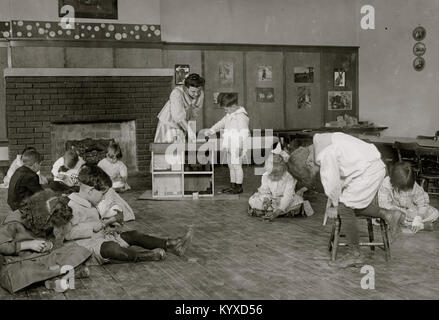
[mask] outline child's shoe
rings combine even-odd
[[[239,194],[243,193],[243,191],[242,184],[235,184],[235,187],[227,192],[224,193],[233,194]]]
[[[168,239],[167,246],[168,251],[178,256],[182,256],[185,252],[192,239],[193,235],[193,230],[191,226],[186,234],[182,237],[174,239],[169,240]]]
[[[139,252],[136,257],[136,262],[153,261],[157,261],[164,260],[166,255],[164,249],[158,248],[155,249],[142,252]]]
[[[221,192],[222,193],[228,193],[232,190],[234,189],[236,184],[235,183],[231,183],[230,186],[230,187],[222,189]]]

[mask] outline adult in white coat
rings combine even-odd
[[[236,95],[232,93],[220,93],[218,96],[218,104],[225,109],[226,115],[218,122],[205,132],[206,135],[213,135],[218,131],[223,130],[221,148],[227,152],[227,160],[230,173],[230,178],[231,184],[230,188],[223,189],[222,192],[234,194],[238,194],[243,192],[242,184],[243,180],[242,157],[246,152],[246,140],[249,136],[249,118],[247,112],[244,107],[238,105],[238,99]]]
[[[176,86],[172,91],[168,100],[158,115],[159,122],[158,123],[154,140],[155,143],[163,143],[184,142],[186,133],[188,134],[189,140],[196,140],[194,129],[189,127],[189,121],[192,121],[196,119],[200,110],[203,106],[204,100],[204,93],[202,88],[205,84],[205,80],[197,74],[191,74],[186,77],[183,85]]]
[[[394,231],[398,217],[388,215],[379,209],[377,193],[386,174],[385,166],[381,159],[381,155],[374,145],[340,132],[332,133],[315,134],[313,138],[313,146],[306,149],[310,151],[306,163],[301,166],[296,164],[288,167],[295,177],[304,177],[304,172],[308,173],[309,181],[315,181],[314,177],[319,176],[325,192],[331,203],[327,210],[328,218],[337,218],[340,206],[352,212],[343,219],[350,250],[348,254],[331,264],[342,267],[354,266],[363,263],[363,257],[360,252],[358,230],[356,215],[360,215],[386,219]],[[290,158],[293,163],[298,157],[293,153]],[[296,176],[294,171],[299,171]],[[297,153],[302,152],[298,149]]]

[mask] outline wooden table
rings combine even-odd
[[[377,136],[361,135],[357,135],[355,136],[361,139],[365,139],[370,141],[373,143],[379,143],[388,145],[392,145],[396,141],[406,143],[418,143],[421,147],[439,148],[439,141],[437,141],[430,139],[421,139],[406,137],[383,136]]]

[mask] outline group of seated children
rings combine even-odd
[[[39,153],[34,150],[26,150],[22,155],[23,166],[17,169],[10,179],[8,202],[13,210],[0,227],[0,255],[15,256],[24,251],[43,253],[64,248],[63,241],[73,241],[77,246],[87,249],[100,264],[110,262],[120,262],[155,261],[164,259],[166,251],[179,255],[183,255],[192,237],[192,228],[184,236],[175,238],[160,238],[132,230],[123,232],[121,226],[124,221],[134,219],[134,214],[129,206],[112,188],[113,183],[109,175],[97,165],[85,164],[79,168],[74,185],[78,186],[77,192],[61,195],[48,188],[43,189],[39,183],[38,173],[41,161]],[[0,280],[0,284],[9,290],[12,282],[16,282],[13,288],[41,281],[41,273],[34,274],[45,262],[35,260],[36,266],[32,265],[34,260],[27,260],[26,271],[33,270],[30,275],[13,277],[4,283]],[[46,284],[48,288],[59,288],[54,283],[57,279],[48,273]],[[135,245],[147,249],[140,252],[130,247]],[[65,161],[63,165],[71,170],[69,161]],[[71,176],[62,181],[71,181]],[[0,279],[10,278],[9,276],[2,277],[0,273]],[[6,272],[10,275],[10,270]]]

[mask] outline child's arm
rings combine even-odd
[[[65,240],[75,240],[87,238],[91,238],[95,232],[98,232],[104,228],[105,226],[102,221],[98,220],[94,221],[89,221],[78,223],[74,225],[70,222],[71,226],[70,225],[69,230],[65,235]]]
[[[211,127],[208,131],[209,134],[213,134],[220,130],[225,128],[225,122],[226,118],[224,116],[223,118]]]
[[[17,242],[19,241],[14,241],[6,242],[0,245],[0,254],[7,255],[17,255],[22,251],[29,250],[37,252],[42,252],[45,247],[47,242],[44,240],[24,240],[26,241]]]
[[[261,181],[261,185],[258,189],[258,193],[265,195],[267,195],[271,194],[271,191],[269,187],[269,182],[270,184],[269,178],[265,175],[263,175]]]
[[[295,194],[296,179],[292,179],[288,181],[284,191],[283,195],[280,202],[279,209],[280,209],[284,212],[285,212],[293,198]]]
[[[128,174],[127,166],[121,161],[119,161],[120,163],[120,173],[119,171],[120,178],[123,183],[126,183]]]

